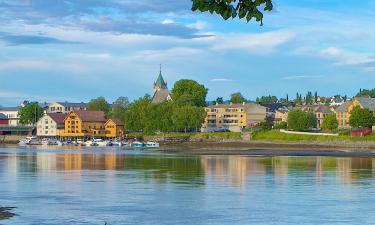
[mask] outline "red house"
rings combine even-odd
[[[6,115],[2,114],[1,112],[0,115],[0,125],[9,125],[9,120]]]
[[[354,128],[356,129],[352,129],[351,134],[351,136],[359,137],[371,135],[372,133],[372,129],[370,128]]]

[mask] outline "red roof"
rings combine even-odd
[[[61,125],[64,124],[64,121],[67,115],[68,114],[58,113],[47,113],[48,116],[52,118],[52,121],[53,119],[56,123]]]
[[[106,122],[107,120],[103,111],[90,111],[82,110],[78,110],[73,112],[76,113],[83,122]]]

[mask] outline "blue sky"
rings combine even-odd
[[[361,88],[375,88],[375,1],[333,0],[275,0],[275,11],[265,14],[264,25],[236,20],[223,21],[219,16],[189,11],[192,3],[188,0],[53,0],[0,0],[0,105],[17,105],[24,99],[50,102],[57,101],[86,101],[102,95],[112,102],[120,95],[134,99],[152,92],[152,82],[156,79],[160,63],[170,89],[178,79],[194,79],[203,84],[209,89],[208,100],[220,97],[228,98],[230,93],[241,91],[248,99],[254,99],[258,96],[271,94],[283,97],[288,93],[293,98],[297,92],[317,91],[322,95],[346,94],[352,96]]]

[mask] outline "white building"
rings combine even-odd
[[[21,107],[1,107],[0,109],[0,113],[4,114],[9,120],[9,125],[12,126],[18,126],[19,124],[19,119],[18,112],[20,108]]]
[[[60,131],[65,129],[64,128],[64,120],[66,116],[66,114],[60,113],[47,113],[37,121],[37,136],[42,137],[54,137],[58,136]]]

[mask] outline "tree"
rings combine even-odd
[[[132,131],[142,131],[145,129],[147,120],[147,115],[149,112],[150,107],[151,109],[151,99],[149,95],[145,95],[145,96],[136,100],[132,103],[130,104],[128,108],[125,112],[124,118],[127,129],[131,130]]]
[[[200,84],[193,80],[183,79],[176,82],[171,92],[172,94],[172,98],[175,103],[179,105],[184,105],[205,106],[206,104],[206,97],[208,90],[204,85]]]
[[[258,104],[265,103],[275,103],[279,100],[278,99],[276,96],[272,96],[271,95],[267,96],[263,96],[259,98],[256,99],[256,101]]]
[[[301,110],[297,109],[293,109],[295,110],[291,110],[288,114],[288,119],[287,124],[288,122],[288,128],[293,130],[300,131],[306,130],[312,128],[316,126],[316,119],[313,113],[311,112],[305,112]]]
[[[95,111],[103,111],[108,118],[111,114],[111,110],[109,104],[105,99],[105,98],[101,96],[95,99],[90,100],[90,101],[87,106],[88,110]]]
[[[276,124],[275,129],[287,129],[287,125],[288,127],[287,122],[283,121],[282,121],[277,125]]]
[[[236,93],[231,94],[230,98],[230,102],[235,103],[241,103],[246,102],[246,100],[240,92],[236,92]]]
[[[375,118],[373,112],[367,108],[362,108],[359,106],[355,106],[350,113],[349,122],[350,126],[357,128],[373,127],[371,126],[373,126],[375,122]]]
[[[124,119],[124,116],[125,112],[129,106],[129,101],[127,97],[119,97],[113,104],[112,116],[115,118]]]
[[[254,19],[262,25],[263,23],[263,14],[260,8],[264,6],[263,11],[271,11],[273,8],[272,0],[255,0],[257,1],[249,0],[192,0],[192,11],[210,12],[211,14],[215,13],[221,16],[225,20],[232,18],[237,18],[241,19],[245,18],[248,23],[253,17]]]
[[[18,113],[20,119],[19,120],[22,125],[34,124],[42,117],[44,113],[38,102],[31,102],[33,103],[29,103],[20,109]]]
[[[185,106],[175,107],[173,111],[173,116],[172,118],[174,127],[179,131],[183,130],[185,132],[188,130],[196,129],[200,128],[206,116],[206,111],[201,107],[187,105]]]
[[[216,103],[219,104],[223,104],[224,102],[223,97],[219,97],[216,99]]]
[[[267,130],[272,129],[272,128],[274,125],[274,118],[273,118],[270,116],[266,116],[265,121],[260,123],[260,127],[265,130]]]
[[[338,127],[338,121],[335,115],[336,114],[330,114],[328,115],[327,115],[324,119],[322,123],[322,129],[325,130],[331,131],[331,132],[337,129]]]
[[[370,90],[368,89],[360,89],[360,90],[356,95],[356,97],[368,97],[375,98],[375,88]]]

